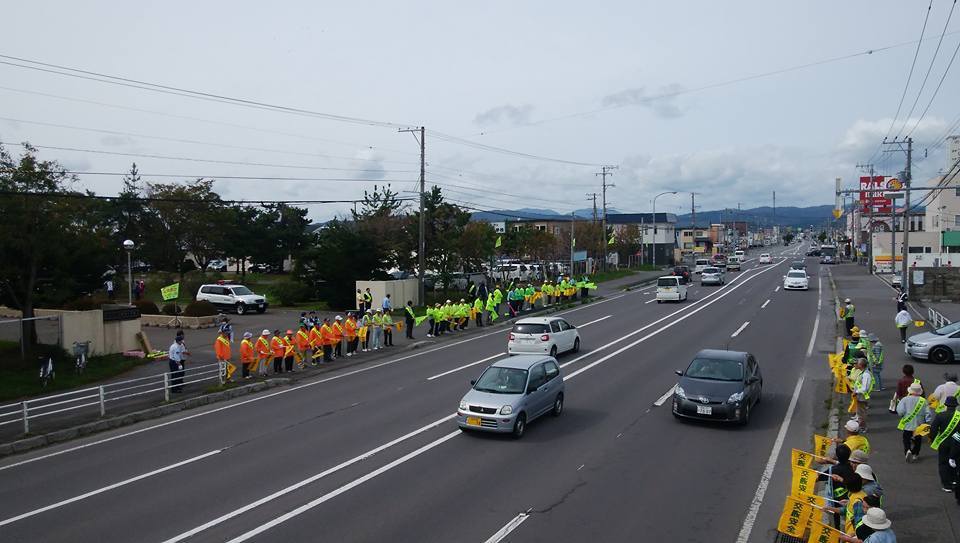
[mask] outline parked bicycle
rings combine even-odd
[[[40,379],[41,387],[44,388],[55,378],[55,372],[52,357],[43,357],[39,357],[40,369],[39,375]]]
[[[73,348],[75,359],[75,370],[77,375],[81,375],[85,370],[87,363],[87,356],[89,351],[90,341],[82,342],[75,342],[73,344]]]

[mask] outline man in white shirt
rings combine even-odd
[[[871,372],[867,368],[867,360],[861,357],[856,364],[860,374],[854,383],[854,389],[857,399],[857,407],[856,414],[860,429],[860,433],[866,433],[867,429],[867,416],[869,405],[870,393],[872,392],[874,384],[874,378]]]
[[[940,405],[944,405],[946,398],[950,396],[956,396],[958,391],[960,388],[957,383],[958,377],[956,373],[952,372],[948,372],[944,374],[945,382],[934,389],[933,395],[938,401]]]
[[[171,392],[179,393],[182,392],[184,376],[184,366],[186,357],[190,354],[183,342],[183,337],[178,335],[169,349],[168,354],[169,367],[171,376],[170,377]]]

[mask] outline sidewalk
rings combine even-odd
[[[910,359],[905,354],[893,321],[896,312],[895,291],[878,277],[869,275],[865,268],[850,264],[829,267],[840,301],[849,296],[856,307],[856,325],[879,337],[884,346],[885,358],[882,379],[885,388],[871,394],[868,438],[871,447],[870,464],[885,492],[883,507],[891,519],[900,540],[944,543],[960,541],[960,510],[953,495],[941,491],[937,470],[937,457],[926,438],[918,462],[909,464],[904,462],[900,432],[896,427],[899,417],[887,412],[887,407],[893,395],[904,363],[912,364],[927,393],[943,382],[943,373],[949,367]],[[926,312],[911,304],[910,310],[917,320],[926,320]],[[841,407],[840,418],[841,424],[849,418],[846,413],[847,401]],[[920,333],[919,329],[911,328],[911,333]]]

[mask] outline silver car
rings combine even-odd
[[[930,332],[926,332],[909,337],[905,345],[905,353],[910,357],[922,360],[929,360],[936,363],[951,363],[957,360],[956,356],[960,351],[960,321]]]
[[[725,275],[723,270],[718,267],[706,267],[701,274],[701,285],[713,284],[718,285],[723,285],[725,282]]]
[[[522,437],[528,423],[547,413],[558,417],[563,409],[565,388],[559,365],[553,357],[538,355],[520,355],[500,360],[488,367],[477,380],[471,382],[472,387],[460,402],[456,418],[458,426],[464,431],[474,430],[512,434],[516,438]]]

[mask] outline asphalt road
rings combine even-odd
[[[651,288],[624,293],[564,313],[580,330],[584,350],[576,355],[560,355],[567,386],[565,413],[533,422],[523,440],[459,433],[451,418],[471,379],[505,351],[505,331],[497,331],[325,375],[311,381],[7,459],[0,466],[0,541],[465,541],[771,541],[769,529],[781,507],[789,470],[779,445],[801,446],[812,431],[809,386],[801,386],[806,366],[823,364],[817,352],[830,344],[832,327],[829,285],[810,259],[811,291],[786,293],[778,287],[791,259],[789,254],[764,267],[752,260],[723,287],[692,286],[688,303],[656,305]],[[671,417],[668,394],[677,380],[673,369],[683,369],[699,348],[747,349],[759,359],[764,378],[763,400],[747,427],[681,422]]]

